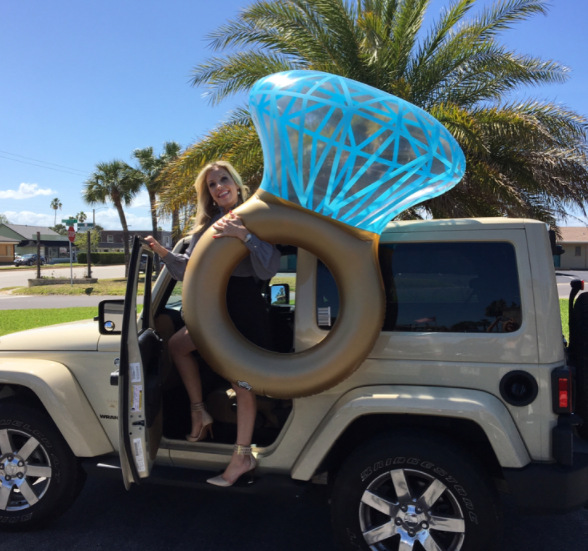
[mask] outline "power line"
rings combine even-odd
[[[61,172],[77,175],[87,176],[88,172],[58,164],[12,153],[6,151],[0,150],[0,157],[9,160],[38,167]]]

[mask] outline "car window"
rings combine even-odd
[[[337,318],[339,311],[339,299],[338,290],[334,279],[327,267],[319,260],[317,266],[317,282],[316,295],[317,323],[319,327],[326,329],[331,328]]]
[[[280,246],[281,255],[279,271],[271,280],[269,284],[289,284],[289,303],[292,308],[295,304],[296,276],[297,254],[297,248],[290,246]],[[183,281],[172,281],[173,288],[167,299],[165,307],[180,311],[182,304],[182,289]]]
[[[515,332],[522,324],[520,289],[514,248],[511,243],[499,242],[484,243],[462,242],[458,243],[413,243],[387,244],[380,246],[380,264],[386,292],[386,313],[383,331],[442,332]],[[339,304],[335,283],[328,270],[319,264],[317,274],[317,322],[321,328],[327,329],[333,324],[338,312]],[[324,315],[327,308],[330,315]]]
[[[182,302],[182,294],[183,282],[174,280],[174,284],[173,289],[170,294],[166,303],[166,308],[168,308],[179,311],[181,310]]]

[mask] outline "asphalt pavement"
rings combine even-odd
[[[570,270],[566,270],[556,269],[556,279],[558,288],[559,298],[569,298],[570,290],[571,290],[570,283],[573,279],[579,279],[587,282],[587,288],[588,286],[588,271]]]
[[[31,532],[1,533],[0,551],[52,551],[64,549],[84,551],[100,551],[110,549],[130,551],[191,551],[195,549],[202,551],[336,551],[327,502],[310,493],[304,492],[294,495],[277,492],[272,495],[262,495],[246,489],[193,488],[187,485],[165,485],[146,483],[127,492],[118,478],[90,476],[78,499],[70,510],[45,528]],[[505,497],[504,532],[499,551],[585,551],[588,531],[588,511],[583,509],[560,515],[540,516],[523,516]]]

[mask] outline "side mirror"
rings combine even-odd
[[[288,284],[276,284],[271,286],[270,291],[270,305],[290,305],[290,292]]]
[[[99,329],[100,334],[107,335],[118,335],[122,333],[122,328],[124,305],[124,300],[120,300],[106,300],[99,303],[99,313],[98,317]]]

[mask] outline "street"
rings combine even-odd
[[[1,291],[3,289],[17,287],[26,287],[28,284],[27,280],[36,276],[36,268],[24,268],[13,270],[0,270],[0,310],[5,310],[35,308],[52,308],[97,306],[100,301],[110,298],[123,298],[95,295],[61,296],[15,295]],[[92,277],[107,279],[124,277],[124,265],[92,267]],[[61,277],[70,278],[70,268],[61,266],[57,267],[51,265],[42,267],[42,275],[53,277]],[[74,278],[84,277],[87,267],[75,267],[73,270]]]
[[[580,279],[588,282],[588,271],[564,270],[556,269],[556,277],[558,289],[559,297],[562,298],[569,298],[570,290],[570,282],[574,279]]]

